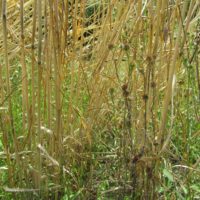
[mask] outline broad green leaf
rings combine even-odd
[[[195,191],[200,193],[200,186],[198,185],[192,185],[190,188]]]
[[[187,193],[188,195],[188,191],[187,188],[183,185],[181,185],[181,187],[186,195]]]
[[[169,179],[169,181],[174,182],[174,179],[172,173],[170,172],[166,169],[163,170],[163,175]]]

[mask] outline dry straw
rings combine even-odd
[[[2,18],[0,24],[0,54],[1,58],[0,69],[0,115],[3,149],[6,156],[5,161],[7,167],[8,183],[4,191],[16,194],[23,198],[30,197],[30,193],[47,198],[52,194],[54,199],[58,199],[69,186],[75,191],[82,191],[87,198],[93,188],[95,177],[98,176],[95,168],[101,160],[94,152],[95,147],[104,146],[113,154],[116,166],[113,179],[124,179],[115,188],[102,193],[128,193],[132,191],[133,195],[141,194],[140,199],[158,199],[156,187],[159,185],[161,160],[170,145],[173,125],[168,134],[169,116],[175,118],[177,113],[173,110],[173,115],[169,115],[171,100],[175,101],[175,77],[178,82],[182,69],[182,55],[188,51],[188,33],[195,27],[199,14],[199,1],[169,1],[165,0],[157,1],[122,1],[113,0],[109,1],[29,0],[24,1],[2,0],[0,10]],[[111,135],[119,146],[111,148],[107,140]],[[81,185],[82,179],[86,179],[87,185]],[[112,156],[103,156],[103,159],[111,159]],[[97,161],[92,161],[95,156]],[[21,153],[27,151],[31,153]]]

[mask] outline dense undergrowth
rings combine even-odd
[[[200,160],[199,156],[200,136],[200,81],[199,68],[200,18],[200,1],[188,1],[148,0],[130,1],[120,0],[102,1],[66,0],[60,1],[42,0],[1,0],[0,12],[2,17],[0,23],[0,184],[0,199],[46,199],[65,200],[79,199],[83,200],[108,199],[118,200],[139,199],[153,200],[160,199],[184,199],[191,200],[200,198]]]

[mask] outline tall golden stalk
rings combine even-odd
[[[10,83],[10,67],[9,62],[8,53],[7,32],[7,9],[6,11],[7,5],[7,1],[5,0],[3,1],[2,2],[2,17],[3,31],[3,35],[4,53],[4,59],[6,70],[6,89],[8,96],[11,92]],[[16,134],[15,132],[13,114],[12,105],[12,101],[10,97],[8,97],[8,103],[9,119],[9,123],[10,131],[8,128],[7,132],[11,134],[11,137],[13,141],[14,147],[14,151],[16,155],[16,160],[20,171],[22,170],[20,168],[21,164],[19,154],[19,146]],[[24,173],[19,173],[19,178],[21,181],[23,176],[22,174]],[[6,137],[9,138],[9,136]]]

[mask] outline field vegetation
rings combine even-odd
[[[70,200],[127,200],[131,199],[152,200],[171,200],[175,199],[186,200],[200,199],[200,65],[199,45],[200,41],[200,0],[57,0],[0,0],[0,162],[0,199],[8,200],[12,199],[21,200],[33,199]]]

